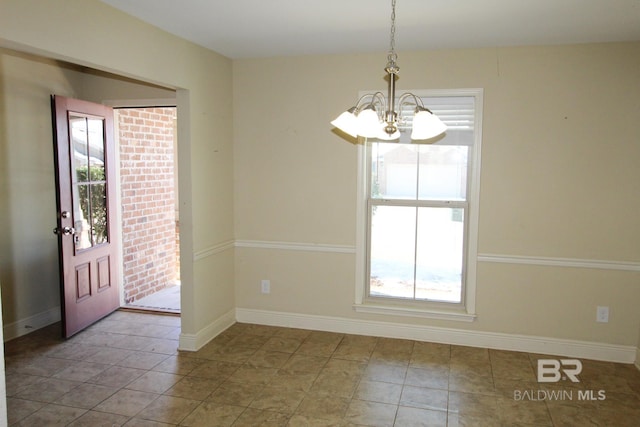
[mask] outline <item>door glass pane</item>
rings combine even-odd
[[[460,302],[461,298],[462,269],[463,261],[464,215],[463,209],[437,208],[420,207],[418,211],[416,270],[416,299],[424,299],[451,302]]]
[[[92,184],[90,188],[91,206],[91,229],[93,244],[97,245],[108,242],[107,229],[107,216],[106,193],[106,184]]]
[[[390,199],[406,199],[415,200],[417,192],[418,156],[419,147],[414,145],[391,143],[372,143],[371,188],[371,198]]]
[[[467,178],[467,162],[469,147],[452,145],[420,145],[418,192],[420,200],[455,200],[459,201],[466,200]]]
[[[104,154],[105,150],[104,143],[104,125],[102,119],[89,118],[88,121],[88,140],[89,154],[90,180],[95,181],[100,181],[105,180],[105,159]]]
[[[71,143],[73,150],[71,161],[76,182],[85,182],[89,180],[88,171],[89,164],[88,151],[88,131],[86,117],[77,116],[70,114],[69,117],[69,124]]]
[[[414,272],[416,207],[373,206],[371,234],[370,277],[370,295],[406,298],[414,298]]]
[[[74,237],[76,250],[86,249],[92,247],[92,242],[89,223],[90,215],[90,208],[89,185],[85,184],[76,185],[74,187],[74,225],[75,233]]]
[[[105,156],[104,122],[103,118],[91,118],[77,114],[69,114],[69,127],[71,135],[73,149],[72,160],[75,181],[73,185],[74,191],[73,195],[75,240],[76,250],[87,249],[100,244],[108,242],[107,214]]]

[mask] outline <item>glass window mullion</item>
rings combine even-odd
[[[87,183],[87,207],[88,205],[87,212],[87,219],[89,230],[89,235],[88,235],[90,242],[90,246],[95,246],[95,242],[93,226],[93,202],[92,204],[93,191],[92,184],[89,180]]]
[[[384,199],[369,198],[367,202],[375,206],[399,206],[414,207],[412,206],[421,207],[448,208],[467,208],[469,203],[466,201],[426,201],[406,200]]]
[[[414,248],[413,271],[413,294],[412,299],[416,301],[417,283],[417,267],[418,245],[418,205],[415,208],[415,223],[414,227],[415,231],[414,236]],[[421,160],[421,151],[418,146],[418,148],[416,151],[416,171],[415,200],[417,201],[421,198],[419,197],[420,191],[420,180],[421,166],[420,168]]]
[[[416,211],[415,232],[413,238],[413,297],[414,301],[416,298],[416,289],[418,277],[418,208],[416,205]]]

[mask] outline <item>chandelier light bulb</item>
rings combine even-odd
[[[429,111],[425,110],[420,110],[414,115],[411,139],[416,140],[424,140],[433,138],[441,134],[447,130],[446,125],[435,115]]]
[[[356,116],[353,112],[356,108],[353,108],[344,112],[334,120],[330,123],[335,127],[355,138],[359,137],[358,136],[358,120]]]
[[[374,108],[366,108],[360,112],[357,116],[358,126],[358,135],[368,138],[375,138],[379,136],[382,130],[380,120],[378,115]]]

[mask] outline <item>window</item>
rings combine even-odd
[[[475,262],[476,254],[478,183],[480,159],[481,111],[481,90],[464,90],[429,93],[421,97],[425,105],[447,124],[448,129],[444,137],[431,144],[410,143],[409,132],[402,132],[401,143],[370,140],[362,147],[360,155],[361,203],[358,210],[364,218],[358,253],[364,259],[359,268],[360,272],[356,309],[386,306],[409,309],[403,313],[451,310],[458,313],[473,314],[475,309]]]

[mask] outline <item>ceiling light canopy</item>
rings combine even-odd
[[[408,122],[407,118],[402,114],[405,110],[404,105],[414,105],[413,114],[411,140],[425,140],[433,138],[445,132],[446,128],[445,124],[425,106],[420,98],[410,93],[403,93],[396,102],[395,85],[399,71],[395,49],[395,16],[396,0],[392,0],[392,6],[390,40],[390,49],[388,55],[388,61],[385,69],[388,79],[388,95],[386,99],[382,93],[378,92],[362,96],[355,105],[331,122],[333,126],[354,137],[374,138],[391,141],[398,140],[400,136],[399,126]]]

